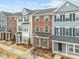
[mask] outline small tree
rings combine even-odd
[[[35,54],[37,50],[38,49],[34,47],[34,48],[31,52],[32,56],[33,54],[34,59],[36,59],[36,55]]]

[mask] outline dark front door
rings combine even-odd
[[[58,43],[58,51],[62,51],[62,43]]]

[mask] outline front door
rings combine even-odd
[[[62,51],[62,43],[58,43],[58,51]]]

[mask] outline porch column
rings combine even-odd
[[[39,38],[39,47],[41,47],[41,38]]]
[[[47,42],[47,47],[45,48],[49,49],[50,47],[49,39],[45,39],[47,40],[46,44]]]
[[[8,33],[8,40],[10,40],[10,33]]]
[[[7,33],[5,33],[5,38],[7,41]]]
[[[52,39],[52,53],[54,53],[54,41]]]
[[[67,43],[66,44],[66,56],[68,51]]]
[[[1,39],[1,32],[0,34],[0,41]]]
[[[3,34],[5,33],[2,33],[2,41],[4,36]]]

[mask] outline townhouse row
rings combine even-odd
[[[61,54],[61,52],[67,56],[68,55],[72,55],[79,56],[79,7],[71,2],[70,1],[66,1],[63,5],[57,8],[52,8],[40,10],[32,10],[25,8],[20,12],[16,13],[0,12],[0,39],[11,40],[15,41],[17,44],[21,44],[32,45],[36,47],[39,47],[43,49],[51,50],[53,54],[54,53],[58,53]]]

